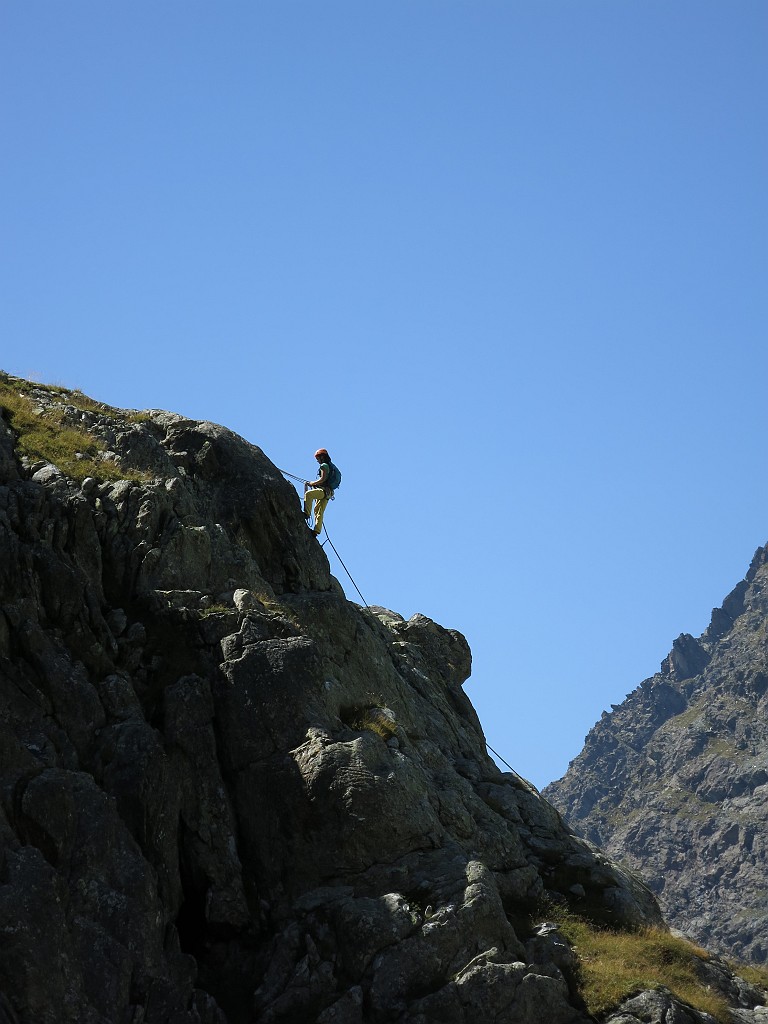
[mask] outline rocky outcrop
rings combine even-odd
[[[0,384],[67,431],[76,471],[65,473],[20,430],[8,404],[0,426],[0,1020],[37,1024],[385,1024],[481,1024],[567,1024],[587,1019],[561,945],[531,925],[542,896],[568,903],[598,921],[621,927],[661,922],[657,904],[643,884],[565,826],[558,813],[516,774],[501,774],[488,756],[479,722],[461,686],[470,671],[470,653],[463,636],[428,619],[348,603],[302,516],[296,493],[259,449],[220,426],[161,412],[134,414],[5,377]]]
[[[646,681],[592,728],[581,754],[573,761],[565,777],[545,790],[546,795],[583,834],[640,873],[659,897],[668,920],[706,946],[742,960],[764,963],[768,960],[768,604],[768,548],[758,549],[746,577],[713,613],[709,628],[697,639],[685,634],[676,640],[659,673]]]

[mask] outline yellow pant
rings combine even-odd
[[[304,512],[307,518],[310,514],[314,501],[314,532],[316,535],[320,533],[322,527],[323,517],[329,498],[323,488],[320,487],[316,488],[310,488],[305,491],[304,498]]]

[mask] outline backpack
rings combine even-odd
[[[329,465],[329,469],[327,479],[325,483],[325,486],[334,492],[340,486],[342,477],[339,469],[331,462]]]

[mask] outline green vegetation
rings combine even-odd
[[[302,623],[298,612],[289,603],[277,600],[274,595],[261,590],[251,590],[252,595],[261,607],[260,611],[264,614],[275,618],[298,630],[302,629]]]
[[[672,813],[689,821],[702,822],[710,822],[717,812],[718,806],[711,802],[705,801],[694,792],[677,786],[662,786],[659,790],[663,798],[666,809]]]
[[[736,762],[738,759],[738,750],[734,742],[730,742],[724,738],[716,737],[709,740],[707,752],[708,757],[714,754],[731,761]]]
[[[661,726],[661,730],[667,731],[670,724],[676,731],[682,726],[689,726],[696,722],[704,722],[706,709],[699,701],[687,707],[686,710],[671,718]]]
[[[747,965],[735,963],[730,963],[729,966],[732,971],[750,984],[758,988],[768,992],[768,968],[763,968],[751,965]]]
[[[79,389],[71,390],[58,385],[51,385],[28,381],[21,378],[17,378],[0,371],[0,389],[7,387],[16,393],[28,393],[32,391],[43,392],[53,399],[74,407],[81,411],[103,414],[111,411],[110,407],[92,400]]]
[[[200,615],[203,618],[216,615],[231,615],[236,614],[235,609],[231,606],[219,603],[214,603],[201,610]]]
[[[102,414],[109,411],[108,407],[91,399],[78,389],[72,391],[63,391],[62,396],[66,399],[68,404],[75,406],[78,410]]]
[[[558,907],[552,915],[578,955],[580,964],[577,986],[590,1014],[600,1015],[617,1006],[625,999],[642,990],[666,987],[679,999],[699,1010],[708,1013],[725,1024],[730,1020],[726,1001],[697,978],[697,962],[709,960],[709,954],[701,948],[658,928],[648,928],[630,933],[601,928]]]
[[[64,474],[76,480],[81,480],[88,476],[103,480],[146,480],[146,475],[134,470],[121,469],[113,462],[100,458],[103,448],[98,441],[83,428],[68,423],[64,405],[70,405],[82,411],[104,413],[105,408],[79,392],[72,392],[52,386],[34,384],[0,373],[0,409],[16,435],[18,451],[32,460],[42,460],[52,463]],[[61,405],[42,410],[29,393],[32,389],[45,392],[53,398],[61,400]]]

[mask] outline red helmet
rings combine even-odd
[[[324,448],[319,448],[315,453],[316,458],[320,457],[328,459],[329,455],[328,451]]]

